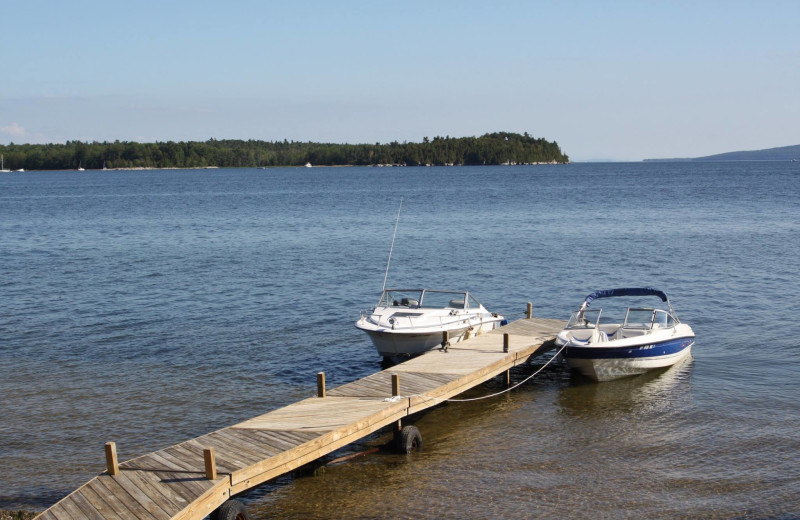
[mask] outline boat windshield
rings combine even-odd
[[[431,291],[425,290],[423,296],[421,306],[425,308],[442,308],[465,309],[468,303],[466,292],[436,291]]]
[[[670,328],[676,326],[676,321],[671,314],[664,310],[658,309],[629,309],[624,326],[625,328],[650,330],[648,329]]]
[[[653,308],[628,308],[623,326],[623,328],[634,329],[644,329],[646,330],[651,328],[653,323],[655,312]]]
[[[422,289],[405,290],[387,289],[383,293],[380,301],[378,307],[401,307],[416,308],[439,309],[466,309],[479,310],[480,304],[477,300],[466,292],[454,291],[441,291]]]
[[[378,305],[382,307],[397,307],[399,306],[411,308],[419,308],[423,290],[385,290]]]
[[[653,328],[670,328],[675,326],[676,322],[673,316],[664,310],[657,309],[654,311]]]
[[[582,311],[574,311],[571,316],[567,326],[568,329],[579,329],[596,328],[599,322],[602,309],[586,309]]]

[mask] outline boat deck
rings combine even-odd
[[[436,405],[492,378],[536,355],[552,348],[552,340],[565,324],[562,320],[533,318],[519,320],[488,333],[454,344],[445,351],[435,350],[361,379],[326,391],[323,377],[318,392],[325,397],[312,397],[243,422],[119,464],[109,464],[109,470],[99,475],[36,517],[43,520],[110,519],[129,520],[202,519],[232,496],[291,471],[413,414]]]

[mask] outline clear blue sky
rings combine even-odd
[[[420,141],[424,136],[471,136],[493,131],[515,131],[557,141],[573,160],[635,160],[654,157],[681,157],[800,144],[800,1],[662,1],[658,2],[522,1],[239,1],[213,2],[197,0],[82,1],[2,0],[0,10],[0,144],[108,140],[162,141],[218,138],[342,142]]]

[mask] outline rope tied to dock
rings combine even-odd
[[[532,374],[520,382],[502,391],[485,396],[475,398],[463,399],[447,399],[446,402],[468,402],[486,399],[498,396],[511,391],[525,383],[537,375],[549,365],[553,360],[557,358],[566,347],[566,344],[560,348],[558,352],[554,355],[542,366]]]

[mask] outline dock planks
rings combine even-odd
[[[42,520],[135,520],[192,520],[204,518],[230,497],[295,469],[415,413],[438,404],[488,380],[548,349],[550,341],[564,325],[564,321],[534,318],[519,320],[491,332],[452,345],[445,351],[435,350],[361,379],[326,391],[326,396],[306,399],[243,422],[119,464],[119,473],[113,476],[106,473],[99,475],[36,517]],[[214,448],[217,476],[215,480],[207,480],[203,451],[207,448]],[[399,376],[399,396],[392,396],[392,378]],[[504,334],[508,334],[509,352],[503,352]]]

